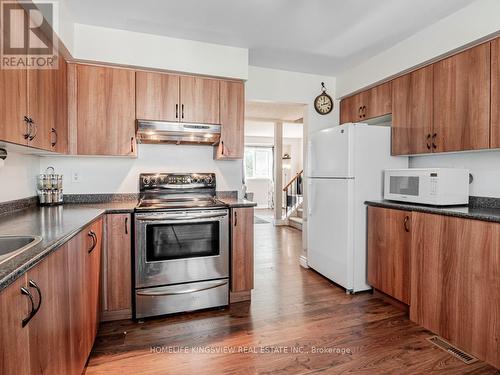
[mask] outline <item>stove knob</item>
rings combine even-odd
[[[209,176],[205,178],[205,183],[210,185],[211,184],[213,183],[213,178],[210,176]]]
[[[191,177],[186,177],[185,182],[187,184],[191,184],[192,180]]]
[[[152,185],[156,184],[156,178],[155,177],[151,177],[151,183]]]
[[[148,177],[144,177],[143,179],[143,183],[146,185],[148,185],[150,182],[150,178]]]

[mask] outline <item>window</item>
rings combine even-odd
[[[263,146],[245,146],[245,155],[244,159],[245,167],[245,174],[246,178],[264,178],[273,179],[273,149],[271,146],[267,147]]]

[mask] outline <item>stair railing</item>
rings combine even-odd
[[[303,170],[301,170],[287,183],[283,189],[282,200],[282,206],[285,212],[284,218],[288,218],[298,207],[302,203],[303,199]]]

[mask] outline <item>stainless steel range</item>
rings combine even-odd
[[[229,219],[227,206],[215,199],[216,176],[210,173],[192,174],[159,174],[140,174],[140,201],[135,214],[135,318],[141,318],[227,305],[229,301]]]

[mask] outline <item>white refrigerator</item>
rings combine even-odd
[[[310,267],[329,279],[345,288],[347,292],[356,292],[371,289],[366,280],[366,210],[365,201],[383,199],[383,169],[408,168],[408,157],[391,157],[391,127],[350,123],[322,130],[311,135],[308,146],[309,164],[307,175],[308,198],[307,219],[307,260]]]

